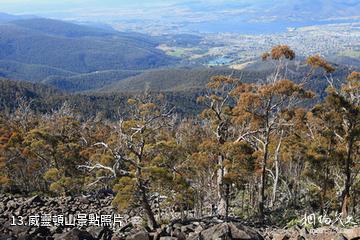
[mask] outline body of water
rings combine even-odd
[[[360,22],[359,20],[347,20],[325,21],[311,21],[295,22],[277,21],[265,23],[250,23],[235,19],[227,19],[218,21],[210,22],[192,23],[187,25],[186,28],[191,31],[207,33],[214,33],[225,32],[245,34],[268,34],[281,33],[285,32],[290,28],[297,28],[309,26],[329,24],[342,23],[351,23]]]

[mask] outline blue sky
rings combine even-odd
[[[46,17],[70,20],[92,20],[97,21],[115,19],[141,19],[172,18],[176,17],[184,19],[191,18],[195,16],[199,17],[199,13],[203,13],[202,19],[207,19],[208,12],[203,11],[209,7],[216,11],[230,4],[237,4],[262,1],[270,1],[268,0],[64,0],[60,1],[54,0],[0,0],[0,12],[4,12],[12,14],[28,14]]]
[[[140,7],[144,7],[164,5],[169,5],[182,2],[178,0],[115,0],[64,0],[60,1],[52,0],[0,0],[0,12],[17,13],[37,13],[59,11],[72,11],[78,9],[90,9],[95,10],[98,8],[119,8]]]
[[[0,12],[5,12],[17,14],[24,13],[41,13],[59,11],[65,12],[69,11],[70,12],[75,10],[84,9],[89,9],[94,10],[98,9],[115,8],[129,8],[134,7],[139,8],[147,8],[152,7],[165,6],[177,4],[187,5],[187,3],[206,3],[206,5],[214,3],[220,4],[233,2],[234,3],[249,2],[270,1],[268,0],[59,0],[0,0]]]

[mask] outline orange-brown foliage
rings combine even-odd
[[[295,57],[295,53],[289,46],[285,45],[278,45],[274,47],[273,47],[271,51],[271,58],[275,60],[279,60],[284,57],[285,58],[291,60],[293,60]],[[264,58],[264,55],[263,56]]]
[[[335,70],[335,68],[331,65],[323,58],[319,55],[313,55],[315,56],[311,56],[307,59],[306,63],[313,68],[322,68],[328,73],[334,72]]]

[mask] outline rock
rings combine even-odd
[[[196,231],[195,230],[195,226],[192,224],[187,224],[189,225],[185,225],[181,227],[181,232],[188,234],[188,233]]]
[[[9,200],[6,204],[7,209],[8,209],[12,210],[17,208],[19,205],[13,200]]]
[[[22,216],[23,214],[23,206],[21,206],[15,210],[14,213],[16,216]]]
[[[93,226],[91,227],[90,227],[86,229],[88,233],[89,232],[94,238],[100,238],[104,229],[101,227]]]
[[[41,198],[41,197],[37,195],[33,197],[32,197],[25,202],[25,204],[36,204],[34,203],[39,204],[43,204],[44,202]]]
[[[40,227],[37,228],[33,229],[31,229],[33,230],[29,232],[32,237],[39,236],[45,236],[43,237],[49,236],[51,235],[51,231],[46,227],[42,227],[44,226]]]
[[[360,228],[346,229],[339,229],[332,227],[323,227],[307,232],[305,228],[295,226],[288,229],[281,229],[274,227],[265,227],[258,230],[262,235],[250,228],[236,222],[226,222],[222,219],[214,217],[208,217],[192,220],[190,219],[185,222],[176,221],[171,224],[164,225],[150,233],[142,227],[143,225],[139,212],[134,211],[123,217],[128,224],[120,228],[112,229],[105,227],[87,227],[86,230],[67,229],[60,227],[39,228],[24,226],[11,226],[11,215],[28,216],[40,213],[48,213],[54,215],[84,212],[88,211],[93,212],[99,212],[109,214],[113,212],[111,205],[112,196],[100,200],[87,197],[60,197],[54,198],[35,196],[28,199],[20,197],[4,196],[0,204],[0,240],[5,239],[1,236],[13,237],[13,239],[24,240],[32,239],[51,240],[83,239],[114,240],[122,239],[135,240],[179,240],[236,239],[297,240],[304,239],[317,240],[321,239],[332,240],[351,240],[360,239]]]
[[[316,234],[308,236],[306,239],[313,240],[344,240],[348,240],[342,234],[336,233],[318,233],[320,234]],[[304,237],[303,239],[305,239]]]
[[[79,202],[82,204],[90,204],[90,201],[87,197],[83,196],[79,198]]]
[[[200,240],[200,236],[199,233],[190,233],[187,238],[187,240]]]
[[[123,226],[119,229],[119,232],[126,232],[132,229],[133,227],[132,223],[129,223]]]
[[[200,225],[199,225],[194,229],[195,233],[199,233],[205,229]]]
[[[100,234],[100,236],[98,236],[98,239],[105,240],[110,240],[112,237],[113,233],[112,229],[111,231],[108,227],[105,227]]]
[[[127,237],[126,240],[150,240],[149,235],[149,233],[145,231],[141,231],[139,232],[138,232],[132,235]]]
[[[229,227],[226,223],[224,224],[220,224],[205,230],[201,232],[201,234],[202,238],[210,240],[211,239],[231,239],[231,235]]]
[[[261,240],[263,239],[261,235],[256,231],[250,228],[244,226],[240,224],[229,224],[233,239],[240,239],[244,238],[246,239]]]
[[[202,239],[206,240],[225,239],[236,239],[240,240],[244,239],[249,240],[263,240],[263,238],[260,234],[253,230],[244,226],[238,224],[236,225],[232,223],[222,223],[214,226],[201,232],[200,234],[202,238]]]
[[[95,240],[95,238],[89,233],[88,232],[77,229],[72,229],[72,230],[66,233],[60,234],[56,234],[52,237],[54,237],[54,240]]]
[[[166,227],[165,232],[169,235],[170,235],[173,229],[171,226],[167,226],[169,227]]]
[[[31,229],[29,226],[11,226],[10,229],[12,233],[13,236],[17,236],[17,237],[26,235],[27,234],[28,234]]]
[[[149,233],[150,238],[154,240],[158,240],[161,238],[159,237],[165,236],[167,235],[165,229],[163,228],[157,228],[155,232]]]
[[[273,240],[288,240],[290,239],[290,235],[289,237],[286,233],[278,234],[280,233],[274,233],[272,237]]]
[[[305,237],[306,237],[309,232],[308,231],[305,227],[301,229],[300,228],[299,235]]]
[[[56,201],[52,200],[48,202],[47,201],[47,205],[51,207],[57,206],[58,204]]]
[[[347,229],[342,230],[341,233],[349,240],[354,240],[359,238],[360,240],[360,227],[357,228]]]
[[[62,233],[63,231],[63,227],[61,226],[53,226],[49,227],[49,229],[51,233],[51,235],[58,233]]]
[[[179,240],[186,240],[186,236],[184,232],[180,231],[179,229],[175,229],[172,234],[172,237],[175,237]]]
[[[173,226],[173,228],[176,228],[181,229],[181,228],[183,225],[179,223],[175,223]]]
[[[358,228],[354,228],[346,229],[342,230],[341,232],[346,238],[350,240],[354,240],[359,238],[360,240],[360,227],[356,227]]]
[[[5,206],[4,202],[0,202],[0,212],[6,211],[5,210]]]
[[[12,236],[8,235],[2,234],[0,236],[0,240],[16,240],[16,238]]]
[[[113,240],[122,240],[122,238],[117,236],[114,236],[110,239]]]

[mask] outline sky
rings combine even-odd
[[[129,19],[164,19],[169,17],[187,20],[202,19],[207,19],[208,12],[204,13],[203,8],[216,5],[221,6],[228,4],[234,3],[238,4],[244,2],[268,1],[270,0],[64,0],[60,1],[54,0],[0,0],[0,12],[22,15],[31,15],[68,20],[75,20],[110,21],[114,19],[120,20]]]
[[[101,8],[101,9],[110,8],[120,8],[143,7],[155,7],[161,5],[169,5],[177,3],[182,1],[176,0],[111,0],[64,0],[60,1],[52,0],[0,0],[0,12],[4,12],[16,14],[30,14],[45,13],[57,11],[62,12],[69,12],[81,9],[88,9],[95,10]]]
[[[235,2],[238,3],[245,2],[249,2],[268,1],[270,0],[59,0],[61,1],[55,0],[0,0],[0,12],[6,12],[16,14],[31,14],[52,12],[56,11],[63,12],[69,12],[74,11],[80,9],[90,9],[92,10],[110,8],[123,8],[140,7],[146,8],[150,7],[167,6],[176,4],[197,3],[204,3],[209,4],[216,3],[218,4]]]

